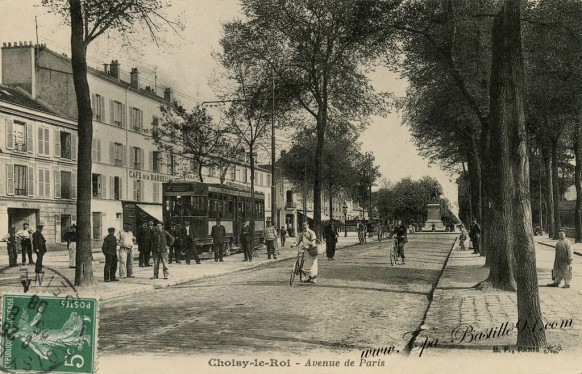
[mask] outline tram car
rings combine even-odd
[[[240,247],[240,231],[245,221],[251,219],[251,192],[240,188],[219,184],[209,184],[198,182],[187,182],[175,181],[173,182],[163,183],[163,214],[164,226],[167,230],[174,224],[184,225],[185,220],[189,220],[195,231],[197,238],[195,242],[201,252],[206,252],[211,248],[212,240],[210,235],[212,226],[216,224],[216,219],[219,218],[226,231],[225,251],[232,251],[236,247]],[[261,243],[265,217],[264,206],[264,194],[255,191],[254,233],[255,243]]]

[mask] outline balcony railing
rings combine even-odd
[[[290,201],[288,201],[285,203],[285,207],[288,209],[293,209],[297,208],[297,203]]]

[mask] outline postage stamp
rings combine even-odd
[[[19,373],[34,373],[38,372],[51,373],[94,373],[96,364],[98,308],[98,299],[88,298],[31,294],[3,294],[2,299],[2,325],[0,345],[0,370]]]

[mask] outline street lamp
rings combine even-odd
[[[347,237],[347,211],[348,209],[347,204],[344,200],[344,204],[342,207],[342,211],[344,215],[344,237]]]

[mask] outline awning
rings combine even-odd
[[[137,207],[148,215],[152,217],[154,219],[160,222],[163,222],[163,220],[162,205],[137,204],[136,205]]]

